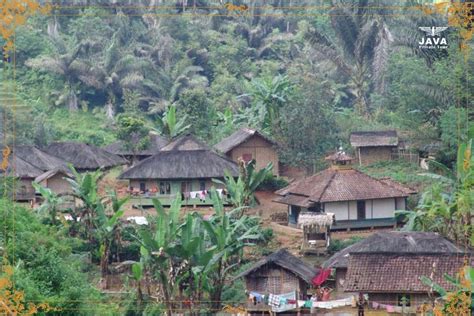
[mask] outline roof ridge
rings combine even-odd
[[[320,172],[321,173],[325,171],[331,171],[332,173],[332,174],[326,184],[321,191],[321,193],[319,195],[318,200],[314,201],[315,202],[320,202],[321,199],[323,195],[326,191],[330,184],[333,180],[336,174],[336,170],[328,169],[327,169]],[[311,198],[311,197],[308,198],[313,201]]]

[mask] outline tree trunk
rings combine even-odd
[[[104,246],[103,252],[101,258],[100,267],[101,265],[101,277],[104,281],[104,288],[108,290],[109,285],[108,278],[108,260],[110,249],[110,245],[107,241],[103,243],[103,248]]]
[[[170,294],[168,290],[167,286],[169,286],[168,281],[162,270],[160,273],[161,285],[161,287],[163,295],[164,301],[166,308],[166,315],[168,316],[172,316],[172,314],[173,308],[172,303],[170,300]]]

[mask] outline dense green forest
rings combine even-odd
[[[472,107],[473,80],[469,80],[474,65],[469,52],[460,52],[456,28],[448,29],[449,46],[448,50],[424,50],[417,48],[421,34],[418,25],[447,25],[446,17],[413,12],[415,3],[393,2],[376,6],[369,1],[304,3],[279,0],[263,4],[253,1],[235,2],[247,6],[246,12],[228,11],[222,4],[202,0],[172,4],[141,4],[155,7],[113,6],[94,1],[70,3],[77,6],[53,9],[49,15],[34,17],[16,31],[15,52],[3,65],[1,94],[3,113],[14,120],[3,129],[15,135],[15,142],[43,145],[54,140],[72,140],[104,145],[113,142],[119,133],[118,117],[134,117],[147,129],[156,128],[158,120],[171,105],[176,106],[178,116],[186,119],[191,131],[212,145],[241,126],[257,127],[279,140],[282,159],[289,164],[317,168],[324,154],[342,144],[348,148],[348,135],[352,130],[397,129],[413,148],[421,149],[434,144],[442,147],[440,161],[449,162],[455,158],[455,144],[467,137],[468,108]],[[19,93],[14,114],[11,108],[14,91]],[[323,8],[305,9],[303,5]]]

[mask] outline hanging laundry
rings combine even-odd
[[[374,309],[378,309],[380,306],[380,304],[376,302],[372,302],[372,308]]]
[[[310,299],[309,301],[305,301],[304,307],[308,308],[312,308],[313,304],[313,303]]]
[[[216,191],[219,195],[219,197],[222,197],[223,189],[216,189]]]
[[[395,306],[389,305],[385,305],[386,311],[389,313],[394,313],[395,311]]]
[[[270,294],[269,295],[269,299],[268,304],[273,307],[278,307],[280,304],[280,297],[278,295]]]
[[[319,286],[327,280],[331,273],[331,269],[322,269],[312,280],[313,285],[318,286]]]
[[[300,308],[304,306],[305,305],[305,301],[303,300],[298,300],[297,303],[298,308]]]
[[[399,314],[403,313],[403,308],[400,306],[394,306],[394,311],[397,313],[401,313]]]
[[[292,299],[287,299],[287,304],[295,304],[298,302],[296,300]]]
[[[263,302],[264,297],[265,296],[261,294],[256,292],[250,292],[250,295],[254,295],[253,296],[256,300],[257,303],[259,303]]]

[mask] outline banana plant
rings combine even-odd
[[[171,140],[176,137],[183,133],[192,126],[186,124],[187,119],[186,115],[178,119],[176,112],[176,107],[172,104],[165,112],[162,117],[157,120],[158,130],[159,133],[164,136]]]
[[[273,165],[270,161],[265,168],[255,171],[256,160],[252,160],[247,163],[240,159],[239,161],[240,173],[236,180],[229,172],[225,171],[224,181],[216,179],[213,180],[214,182],[225,186],[230,196],[230,201],[233,206],[237,208],[241,208],[243,215],[244,207],[254,206],[257,202],[254,194],[258,187],[272,172]]]
[[[71,186],[72,193],[67,193],[82,202],[82,205],[73,212],[70,213],[73,219],[73,224],[71,227],[74,229],[79,218],[85,225],[85,236],[89,238],[93,237],[90,233],[93,227],[93,217],[95,216],[94,212],[100,207],[101,200],[98,191],[98,183],[105,174],[99,170],[94,172],[78,173],[72,165],[69,165],[74,178],[65,178]]]
[[[431,279],[425,276],[420,277],[420,281],[424,284],[428,286],[435,292],[439,294],[445,301],[447,306],[448,305],[452,304],[451,299],[455,304],[459,304],[462,300],[457,300],[459,299],[452,300],[452,297],[469,296],[468,300],[470,301],[470,309],[474,311],[474,268],[470,266],[465,266],[456,278],[447,274],[444,275],[444,278],[453,286],[454,290],[450,291],[446,289]],[[451,306],[451,308],[462,307],[460,306]]]
[[[107,290],[108,287],[108,277],[107,279],[108,272],[110,249],[112,244],[120,234],[120,219],[123,215],[124,211],[122,208],[129,198],[128,197],[121,199],[117,197],[116,192],[110,192],[108,198],[110,200],[108,204],[104,201],[96,205],[94,222],[95,230],[95,237],[99,242],[100,265],[101,269],[101,275],[102,279],[105,283],[104,285]],[[112,215],[108,217],[107,213],[111,213]]]
[[[474,209],[474,196],[472,190],[474,183],[474,157],[472,154],[472,138],[467,144],[460,144],[458,149],[457,160],[455,169],[453,170],[435,161],[430,162],[430,166],[439,173],[423,173],[422,175],[429,177],[438,181],[438,183],[425,191],[422,196],[414,212],[398,211],[397,214],[405,215],[406,223],[403,230],[411,230],[434,231],[463,244],[468,243],[474,246],[474,214],[472,210]]]
[[[229,212],[225,212],[222,200],[219,196],[214,188],[211,188],[211,195],[213,200],[214,214],[209,221],[203,221],[203,225],[209,238],[209,242],[214,248],[214,255],[210,262],[212,268],[209,272],[209,292],[212,303],[212,310],[219,310],[221,307],[221,298],[222,294],[228,274],[239,265],[243,256],[243,249],[247,246],[253,246],[255,242],[262,238],[260,231],[260,227],[256,219],[245,215],[236,216],[236,213],[241,213],[241,208],[236,208]]]
[[[32,182],[32,185],[36,191],[36,192],[40,193],[43,198],[43,203],[35,209],[39,214],[43,214],[47,213],[50,219],[50,223],[54,226],[58,224],[57,214],[58,212],[58,208],[60,204],[64,203],[64,199],[48,188],[44,187],[36,182]]]
[[[178,195],[171,205],[168,212],[165,211],[158,199],[152,199],[156,213],[156,217],[152,226],[139,229],[136,238],[141,243],[141,257],[148,267],[152,272],[160,285],[164,304],[166,309],[166,315],[171,316],[173,312],[173,296],[176,291],[177,279],[182,268],[181,266],[177,266],[174,260],[176,254],[178,253],[177,244],[179,228],[179,212],[181,208],[181,197]],[[153,222],[149,221],[150,225]]]

